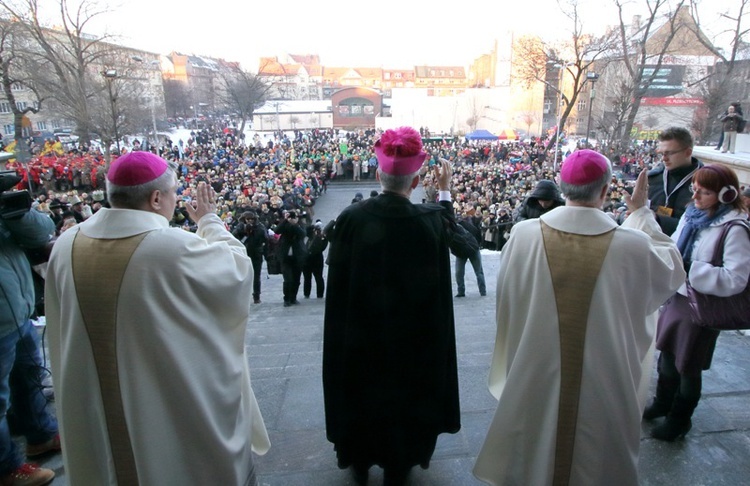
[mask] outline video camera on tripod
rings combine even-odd
[[[10,189],[16,186],[22,179],[12,170],[4,170],[0,172],[0,218],[5,219],[16,219],[21,217],[31,209],[32,199],[28,191],[24,190],[18,191],[10,191]]]

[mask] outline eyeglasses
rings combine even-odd
[[[657,156],[664,157],[670,157],[678,153],[686,150],[686,148],[681,148],[683,149],[680,149],[668,151],[657,152]]]
[[[689,187],[690,192],[693,194],[697,194],[704,197],[709,197],[716,194],[716,192],[705,189],[699,189],[693,184],[692,183]]]

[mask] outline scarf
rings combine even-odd
[[[684,222],[684,226],[677,243],[677,246],[682,256],[685,268],[689,268],[693,248],[696,239],[701,230],[709,226],[714,222],[722,217],[732,209],[732,206],[725,204],[720,204],[717,210],[712,214],[707,211],[698,209],[691,203],[686,210],[683,216]]]

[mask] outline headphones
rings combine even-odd
[[[737,188],[730,184],[726,184],[720,189],[718,193],[718,201],[723,204],[730,204],[736,200],[739,195]],[[726,176],[723,171],[711,165],[706,165],[702,168],[708,169],[717,174],[718,174],[723,181],[726,181]]]

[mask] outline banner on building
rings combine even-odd
[[[652,106],[656,105],[667,106],[665,105],[674,106],[696,106],[703,105],[704,101],[699,98],[687,98],[665,97],[661,97],[657,98],[653,97],[651,98],[643,98],[641,105],[647,105]]]
[[[646,89],[645,98],[665,98],[683,92],[683,84],[686,68],[684,65],[662,65],[657,69],[657,65],[645,65],[643,73],[643,87],[653,74],[654,77]]]

